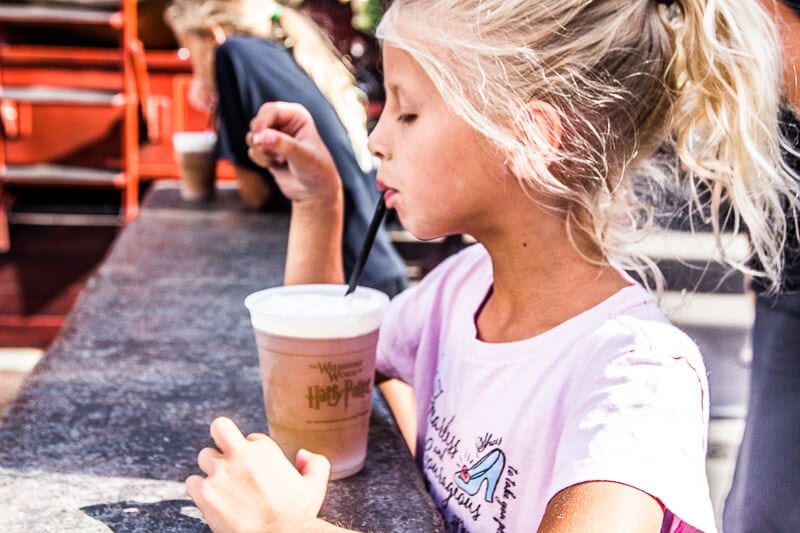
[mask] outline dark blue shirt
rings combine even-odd
[[[265,39],[249,36],[233,36],[217,47],[215,65],[216,84],[218,93],[219,155],[237,165],[258,171],[270,185],[273,193],[269,208],[289,209],[290,203],[280,192],[270,172],[254,164],[248,157],[245,139],[251,121],[263,103],[270,101],[283,101],[299,103],[309,110],[321,137],[331,154],[342,179],[345,201],[345,215],[343,239],[343,260],[346,276],[350,272],[356,260],[378,198],[374,171],[365,173],[359,166],[346,131],[333,108],[307,74],[295,61],[290,50]],[[360,284],[381,289],[393,296],[407,285],[404,264],[388,240],[386,232],[382,229],[377,237],[364,270]]]
[[[785,211],[787,218],[787,231],[786,240],[783,251],[784,269],[782,276],[780,292],[788,292],[795,293],[800,291],[800,241],[798,237],[798,226],[795,214],[788,207]],[[784,108],[781,117],[781,131],[783,135],[792,145],[795,149],[800,150],[800,118],[788,108]],[[784,150],[783,158],[796,173],[800,174],[800,159]],[[757,292],[762,293],[767,291],[767,284],[762,280],[757,278],[753,280],[752,286]],[[755,259],[753,267],[760,268],[760,263]]]

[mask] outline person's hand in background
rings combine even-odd
[[[208,82],[204,76],[196,74],[192,77],[188,91],[188,100],[190,105],[197,110],[206,113],[211,114],[215,113],[218,101],[218,97],[213,85]]]

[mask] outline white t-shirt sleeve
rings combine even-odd
[[[393,299],[383,316],[377,348],[376,370],[388,377],[399,379],[409,384],[413,384],[414,362],[418,347],[422,324],[421,318],[423,314],[415,303],[418,287],[413,287],[402,292]]]
[[[452,298],[452,292],[461,290],[473,271],[488,263],[488,255],[481,245],[471,245],[444,260],[422,279],[419,284],[404,291],[392,300],[383,317],[377,349],[376,370],[389,377],[397,378],[413,385],[415,373],[419,371],[416,360],[422,345],[426,351],[432,349],[431,340],[435,342],[445,324],[441,323],[445,318],[443,308]]]
[[[695,345],[678,330],[666,324],[649,325],[646,334],[621,335],[618,339],[600,343],[590,363],[570,391],[571,407],[561,434],[548,499],[568,486],[587,481],[613,481],[630,485],[655,497],[673,514],[700,531],[715,531],[714,519],[709,513],[707,483],[704,477],[708,403],[706,377],[697,371],[703,364],[692,365],[701,358]]]

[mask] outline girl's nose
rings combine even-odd
[[[368,148],[375,157],[382,161],[387,159],[388,153],[385,142],[385,138],[383,134],[384,113],[382,111],[377,123],[368,137]]]

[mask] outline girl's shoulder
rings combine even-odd
[[[682,368],[684,376],[699,380],[702,387],[706,387],[706,370],[701,353],[697,345],[689,335],[669,321],[654,298],[642,287],[635,285],[625,289],[610,302],[605,316],[584,341],[593,353],[587,373],[607,373],[647,367],[654,370],[658,368],[672,370]]]

